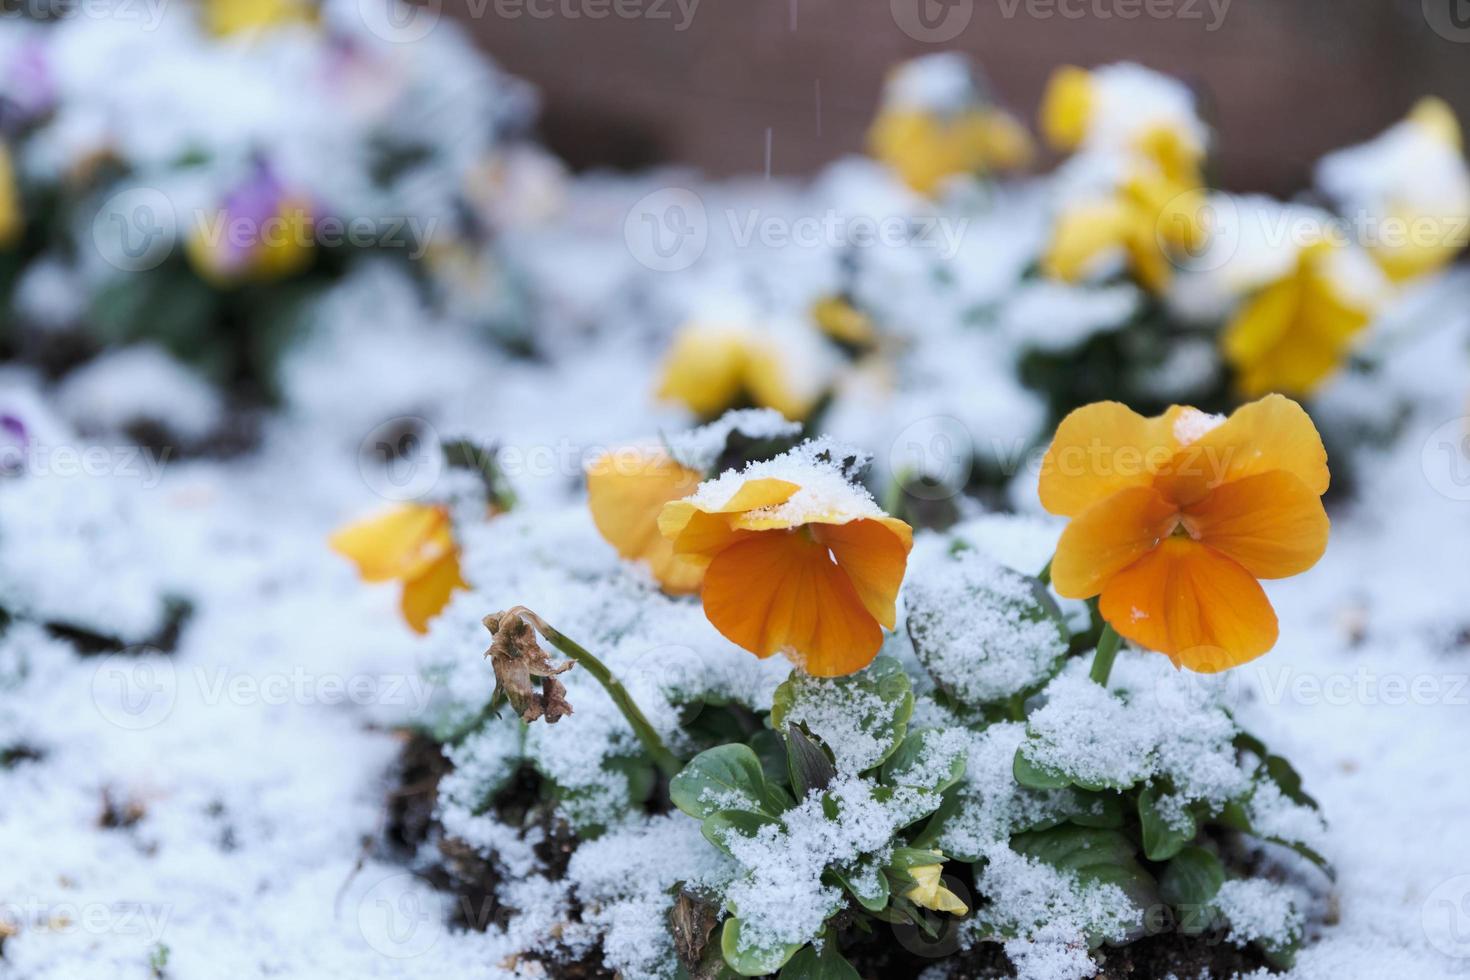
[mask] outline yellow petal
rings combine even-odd
[[[672,543],[659,532],[659,518],[665,504],[688,496],[699,485],[701,474],[674,461],[667,453],[659,450],[614,450],[594,460],[588,467],[587,476],[589,508],[599,532],[623,557],[645,562],[665,590],[674,594],[696,591],[702,575],[702,567],[675,554]]]
[[[757,478],[745,481],[723,506],[715,507],[702,507],[687,499],[674,501],[666,505],[659,514],[658,523],[660,533],[671,542],[675,553],[702,562],[746,534],[752,529],[739,527],[739,520],[748,511],[774,507],[784,503],[801,488],[796,484],[775,478]],[[771,528],[786,528],[795,525],[793,520],[767,519],[764,523]]]
[[[1443,144],[1458,153],[1462,151],[1462,138],[1460,126],[1453,110],[1444,100],[1437,97],[1429,96],[1420,99],[1413,107],[1408,116],[1409,122],[1429,133]]]
[[[803,387],[790,373],[790,367],[777,347],[758,344],[751,347],[745,360],[743,386],[756,406],[776,410],[789,420],[804,421],[816,406],[821,396],[821,389],[814,386]]]
[[[1283,578],[1305,571],[1318,561],[1326,549],[1330,524],[1319,495],[1307,487],[1298,477],[1283,470],[1274,470],[1221,485],[1187,510],[1183,521],[1192,535],[1202,543],[1234,560],[1257,578]]]
[[[1158,489],[1183,506],[1191,506],[1219,485],[1279,469],[1296,476],[1315,495],[1326,492],[1330,479],[1325,448],[1312,421],[1298,403],[1277,393],[1237,408],[1227,420],[1178,452],[1157,480]]]
[[[1041,260],[1043,270],[1048,276],[1067,282],[1079,282],[1089,274],[1101,257],[1112,250],[1125,247],[1129,241],[1133,218],[1128,207],[1119,200],[1106,200],[1079,205],[1063,211],[1054,225],[1050,243]]]
[[[442,610],[455,590],[469,587],[462,577],[457,552],[450,551],[429,565],[420,575],[405,582],[401,599],[401,608],[404,618],[415,631],[421,634],[427,632],[428,622]]]
[[[314,23],[317,18],[312,5],[295,0],[208,0],[204,10],[207,27],[214,34],[222,36],[294,23]]]
[[[825,547],[802,530],[752,533],[715,555],[706,573],[702,591],[704,608],[709,621],[731,641],[763,658],[781,651],[814,676],[837,676],[852,673],[872,662],[882,643],[882,628],[866,607],[850,579]]]
[[[1173,458],[1178,443],[1173,434],[1173,424],[1180,410],[1177,406],[1160,416],[1145,418],[1118,402],[1098,402],[1079,408],[1063,419],[1043,459],[1039,485],[1041,503],[1051,513],[1071,517],[1127,487],[1149,485],[1157,472]]]
[[[1198,542],[1175,535],[1112,578],[1101,593],[1099,611],[1120,635],[1142,646],[1166,654],[1178,666],[1205,673],[1217,672],[1250,661],[1268,651],[1276,641],[1278,629],[1276,615],[1257,580],[1239,564]]]
[[[1069,523],[1058,542],[1051,568],[1052,583],[1060,595],[1070,598],[1085,599],[1097,595],[1112,576],[1140,558],[1174,529],[1179,509],[1150,486],[1126,488],[1088,508]]]
[[[1074,151],[1085,138],[1090,122],[1095,95],[1092,79],[1088,71],[1072,66],[1064,66],[1054,71],[1047,85],[1040,112],[1040,128],[1047,142],[1055,149],[1061,151]]]
[[[415,576],[450,548],[448,515],[440,507],[407,503],[380,515],[347,526],[334,533],[328,541],[332,549],[355,563],[363,579],[372,583]]]
[[[840,296],[833,295],[821,298],[812,306],[811,315],[813,320],[825,335],[837,341],[859,347],[869,347],[877,341],[877,332],[870,317],[858,310],[849,302]]]
[[[679,332],[663,367],[659,396],[681,402],[699,417],[713,417],[734,406],[741,397],[747,361],[747,339],[742,331],[730,328],[690,325]]]

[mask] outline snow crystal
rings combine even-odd
[[[716,510],[726,505],[747,482],[757,479],[779,479],[796,485],[800,488],[784,503],[753,512],[755,517],[798,524],[822,515],[840,515],[854,519],[882,516],[882,512],[868,491],[853,481],[851,475],[865,466],[870,458],[865,452],[817,438],[770,460],[754,462],[739,471],[731,470],[701,484],[688,500],[703,509]]]
[[[1190,445],[1226,421],[1225,415],[1205,413],[1191,407],[1185,407],[1178,415],[1173,425],[1172,434],[1181,447]]]
[[[731,436],[737,434],[756,441],[783,439],[796,436],[801,430],[800,424],[786,420],[784,416],[772,409],[746,409],[727,412],[716,421],[689,431],[666,437],[669,447],[674,457],[685,466],[700,471],[707,471],[715,464]]]
[[[1236,943],[1261,942],[1270,946],[1285,945],[1301,934],[1303,923],[1302,915],[1297,906],[1303,895],[1299,888],[1259,878],[1229,880],[1223,884],[1212,903],[1230,923],[1230,939]]]

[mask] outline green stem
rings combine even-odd
[[[1037,579],[1044,585],[1050,586],[1052,578],[1052,565],[1054,561],[1054,557],[1048,561],[1037,575]]]
[[[672,778],[682,770],[682,763],[665,745],[661,738],[623,686],[602,662],[579,644],[548,626],[543,625],[541,631],[546,640],[581,666],[599,682],[621,712],[657,766],[668,778]]]
[[[1089,677],[1103,687],[1107,686],[1112,667],[1121,644],[1121,638],[1110,624],[1105,623],[1099,639]]]

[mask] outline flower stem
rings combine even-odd
[[[678,774],[684,766],[666,746],[659,735],[620,682],[601,661],[579,644],[542,622],[538,626],[546,640],[581,666],[598,681],[621,712],[659,769],[669,778]]]
[[[1107,686],[1113,664],[1121,644],[1121,638],[1110,624],[1105,623],[1100,635],[1089,677],[1103,687]]]

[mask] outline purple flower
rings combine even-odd
[[[0,473],[15,473],[23,468],[24,455],[30,444],[28,429],[22,420],[13,414],[0,412]]]

